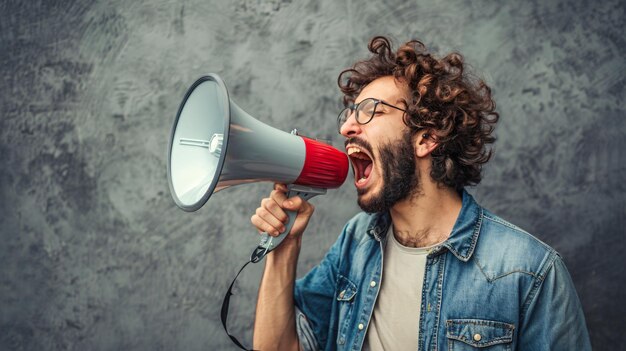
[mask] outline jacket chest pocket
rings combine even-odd
[[[454,319],[446,321],[446,335],[448,343],[448,351],[469,351],[473,350],[496,351],[510,351],[512,347],[513,334],[515,326],[511,324],[501,322],[475,319]]]
[[[336,298],[338,305],[339,312],[338,327],[337,344],[342,345],[346,344],[346,333],[348,332],[352,315],[355,295],[357,290],[356,285],[347,278],[339,274],[336,289]]]

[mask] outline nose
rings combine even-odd
[[[345,137],[352,137],[360,134],[362,130],[361,129],[362,125],[357,122],[356,119],[356,113],[353,111],[348,118],[340,128],[339,133]]]

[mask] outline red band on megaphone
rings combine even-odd
[[[295,183],[296,184],[321,188],[337,188],[343,184],[347,176],[349,168],[349,162],[346,154],[329,145],[304,137],[301,138],[305,141],[306,155],[303,168]]]

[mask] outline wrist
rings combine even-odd
[[[301,246],[302,237],[303,236],[299,235],[295,237],[289,237],[285,238],[281,244],[274,250],[267,255],[267,264],[278,264],[283,265],[288,264],[292,264],[296,263],[298,258]]]

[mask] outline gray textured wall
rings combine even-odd
[[[340,142],[334,131],[340,96],[335,81],[340,70],[365,54],[366,41],[375,34],[392,35],[398,42],[417,37],[439,53],[458,50],[493,87],[501,115],[495,159],[485,168],[485,180],[472,191],[484,206],[533,233],[563,253],[582,300],[595,349],[625,349],[620,336],[626,324],[624,266],[626,213],[625,62],[625,5],[621,0],[523,1],[386,1],[382,2],[242,0],[224,1],[1,1],[0,5],[0,350],[234,350],[218,319],[221,299],[233,275],[258,241],[247,219],[271,186],[266,183],[244,186],[215,194],[206,206],[192,215],[178,210],[170,197],[166,179],[166,153],[170,127],[184,91],[199,75],[215,71],[224,78],[236,103],[263,121],[286,131],[296,126],[307,134]],[[305,239],[299,274],[313,266],[333,242],[345,221],[357,211],[354,188],[350,184],[314,200],[318,210]],[[258,264],[242,275],[233,303],[232,330],[250,343],[256,289],[262,267]]]

